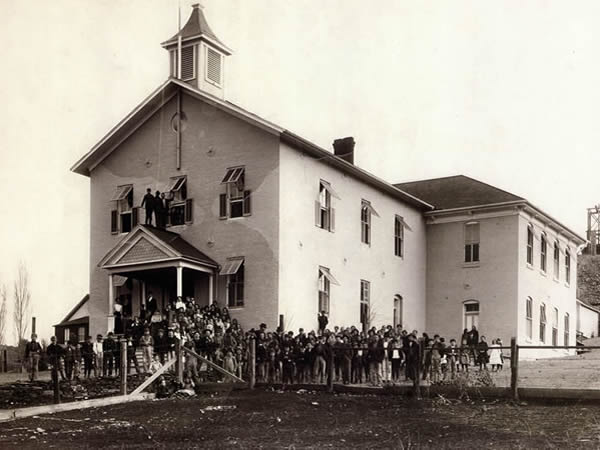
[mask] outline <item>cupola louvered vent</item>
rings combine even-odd
[[[220,53],[219,53],[208,47],[207,48],[207,59],[206,78],[210,81],[215,83],[219,85],[221,84],[222,68],[222,61]]]
[[[184,80],[190,80],[195,78],[195,46],[191,46],[182,48],[181,69],[181,78]]]

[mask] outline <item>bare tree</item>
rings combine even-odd
[[[0,287],[0,298],[1,302],[0,309],[0,346],[5,345],[5,339],[6,327],[8,319],[8,296],[6,288],[6,285],[2,284]]]
[[[14,282],[14,305],[13,316],[16,334],[18,339],[18,343],[21,343],[25,338],[27,332],[30,319],[31,307],[31,294],[29,288],[29,276],[27,268],[23,262],[20,262],[18,268],[17,277]]]

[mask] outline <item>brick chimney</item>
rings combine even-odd
[[[353,137],[344,137],[346,138],[335,139],[333,143],[334,150],[334,154],[339,157],[350,163],[350,164],[354,164],[354,152],[355,142]]]

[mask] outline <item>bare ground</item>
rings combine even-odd
[[[527,448],[598,448],[600,444],[600,405],[570,404],[545,405],[541,404],[517,405],[503,401],[467,403],[440,398],[419,401],[397,396],[371,395],[353,395],[247,390],[185,400],[171,399],[139,402],[38,417],[0,424],[0,448],[41,448],[286,448]]]

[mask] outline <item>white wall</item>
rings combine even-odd
[[[312,329],[317,327],[318,289],[318,269],[320,265],[328,267],[341,286],[331,285],[330,325],[349,326],[360,326],[360,280],[364,279],[371,282],[371,308],[374,316],[372,325],[392,324],[393,296],[399,293],[404,299],[403,325],[407,328],[424,329],[425,315],[426,237],[424,219],[419,211],[391,197],[340,171],[282,144],[280,154],[280,223],[279,294],[280,314],[284,314],[286,328],[293,329],[300,327]],[[320,179],[328,181],[341,199],[332,198],[332,206],[335,210],[335,233],[315,227],[314,204],[318,197]],[[360,225],[361,199],[369,200],[381,217],[372,216],[372,242],[370,246],[362,243]],[[413,230],[405,230],[405,257],[401,258],[394,255],[394,216],[401,215]]]
[[[593,337],[598,337],[598,333],[599,327],[598,319],[599,314],[595,311],[588,308],[577,302],[576,308],[577,312],[577,331],[582,333],[584,337],[590,338]]]

